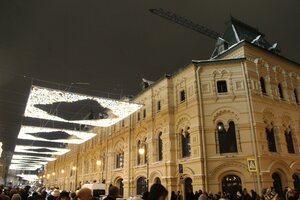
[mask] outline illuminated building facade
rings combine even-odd
[[[280,195],[286,186],[300,189],[300,109],[299,105],[300,95],[300,65],[264,48],[243,40],[237,43],[210,60],[195,61],[172,75],[165,76],[144,90],[134,98],[134,102],[144,105],[140,110],[118,123],[109,127],[93,129],[98,135],[89,141],[79,145],[69,145],[71,151],[63,156],[58,156],[56,161],[49,162],[46,168],[46,175],[45,182],[48,186],[55,185],[69,190],[74,190],[75,186],[87,182],[105,182],[107,187],[111,184],[116,185],[121,188],[122,194],[126,197],[130,195],[139,194],[146,190],[148,180],[150,186],[154,183],[161,182],[170,192],[181,190],[184,195],[191,189],[195,191],[200,189],[214,193],[221,191],[233,194],[238,190],[245,188],[249,191],[253,189],[259,192],[264,188],[274,186]],[[138,153],[140,148],[146,149],[143,154]],[[183,171],[179,173],[179,163]]]

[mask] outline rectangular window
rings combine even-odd
[[[118,154],[117,153],[116,162],[116,168],[123,168],[124,164],[124,153],[123,152]]]
[[[140,121],[140,112],[138,112],[137,115],[137,121]]]
[[[185,101],[186,97],[185,90],[181,90],[180,93],[180,102],[181,102]]]
[[[159,112],[161,109],[161,101],[158,101],[157,104],[157,111]]]
[[[146,109],[144,109],[143,112],[143,118],[146,118]]]
[[[217,89],[218,93],[227,93],[228,92],[227,88],[227,84],[225,80],[220,80],[222,81],[217,81]]]

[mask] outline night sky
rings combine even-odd
[[[121,95],[130,94],[137,94],[140,90],[141,79],[157,80],[166,73],[172,73],[190,63],[192,59],[208,59],[213,51],[215,41],[205,36],[157,16],[149,12],[149,8],[161,8],[168,10],[209,28],[222,34],[225,26],[231,15],[248,24],[259,29],[270,43],[278,42],[282,51],[282,55],[296,62],[300,62],[300,23],[300,0],[234,0],[211,0],[207,1],[195,0],[188,1],[172,0],[167,1],[155,0],[148,1],[138,0],[45,0],[41,1],[21,0],[0,0],[0,141],[4,141],[4,150],[13,150],[19,126],[24,121],[22,117],[31,84],[46,85],[46,81],[50,82],[54,88],[67,89],[63,84],[68,85],[72,83],[89,83],[89,85],[72,85],[81,88],[86,88],[86,93],[105,96],[103,91]]]

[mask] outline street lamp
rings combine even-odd
[[[149,179],[148,176],[149,178],[149,167],[148,156],[149,155],[145,154],[147,147],[147,142],[146,144],[145,142],[141,144],[143,145],[139,147],[138,151],[140,155],[144,155],[145,156],[146,166],[146,188],[148,192]]]

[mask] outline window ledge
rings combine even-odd
[[[122,171],[124,169],[122,168],[118,168],[111,170],[114,172],[118,171]]]
[[[240,154],[237,153],[239,152],[235,152],[231,153],[220,153],[220,156],[229,157],[234,157]]]

